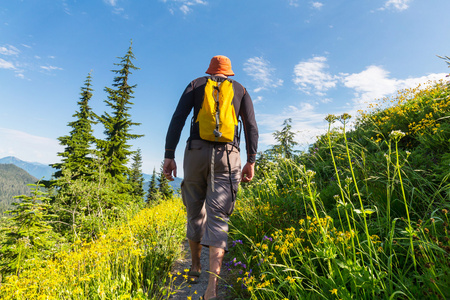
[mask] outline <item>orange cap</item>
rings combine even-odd
[[[206,72],[208,74],[223,74],[227,76],[232,76],[235,74],[234,73],[231,68],[231,62],[229,58],[225,56],[221,55],[217,55],[212,58],[209,67]]]

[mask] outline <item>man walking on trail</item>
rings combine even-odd
[[[193,108],[194,112],[184,158],[184,179],[181,185],[182,198],[187,211],[187,233],[192,259],[192,265],[188,275],[193,284],[197,282],[202,270],[200,259],[202,246],[209,247],[210,272],[208,284],[204,299],[216,299],[218,279],[224,255],[227,250],[227,238],[229,217],[234,209],[236,193],[240,181],[247,182],[251,181],[254,175],[254,167],[257,150],[258,133],[252,101],[244,86],[228,77],[234,75],[229,58],[220,55],[213,57],[206,72],[209,76],[201,77],[190,82],[181,97],[171,121],[167,133],[163,171],[166,178],[173,181],[177,168],[174,158],[174,153],[186,120]],[[240,132],[238,122],[239,118],[242,122],[245,138],[247,161],[241,171],[239,148]],[[230,124],[231,131],[225,127]],[[206,124],[209,117],[209,125]]]

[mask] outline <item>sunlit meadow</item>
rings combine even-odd
[[[395,98],[383,99],[370,111],[362,112],[354,124],[354,130],[348,130],[351,115],[328,116],[329,130],[306,152],[290,160],[280,154],[269,159],[260,159],[256,172],[258,177],[240,193],[237,211],[232,219],[232,257],[225,265],[234,276],[228,283],[231,293],[243,299],[450,299],[450,270],[449,213],[450,207],[449,158],[450,140],[450,95],[448,82],[440,82],[400,92]]]
[[[142,210],[128,222],[103,234],[96,240],[90,242],[78,240],[72,245],[70,250],[57,253],[53,259],[45,261],[36,261],[33,267],[23,270],[20,274],[7,276],[0,287],[0,298],[5,299],[157,299],[167,299],[175,288],[172,286],[173,278],[170,272],[174,261],[180,256],[181,245],[184,238],[185,214],[182,204],[179,199],[165,201],[156,206]]]

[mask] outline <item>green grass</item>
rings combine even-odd
[[[229,287],[235,297],[242,299],[415,299],[420,296],[429,299],[446,299],[450,298],[449,230],[450,190],[447,152],[450,147],[450,108],[449,85],[441,82],[422,89],[404,91],[391,100],[394,104],[386,108],[362,113],[352,131],[346,131],[350,116],[346,114],[339,117],[328,116],[329,131],[318,139],[308,152],[290,159],[279,156],[258,165],[256,179],[240,193],[237,210],[232,219],[231,237],[234,241],[232,250],[233,260],[225,264],[235,276]],[[340,127],[335,126],[337,121],[342,122]]]

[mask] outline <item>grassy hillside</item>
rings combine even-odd
[[[10,208],[10,204],[15,201],[13,197],[20,195],[30,195],[30,190],[27,184],[35,183],[37,179],[29,174],[24,170],[12,164],[0,164],[0,213]]]
[[[450,197],[450,91],[448,82],[441,82],[425,87],[402,91],[393,99],[383,99],[371,111],[363,112],[357,117],[352,130],[348,129],[352,119],[348,114],[326,117],[330,125],[328,133],[320,137],[308,152],[290,159],[270,153],[260,157],[256,172],[258,177],[241,192],[236,212],[232,217],[233,259],[225,264],[234,272],[233,291],[243,299],[415,299],[419,296],[428,299],[450,299],[450,271],[450,229],[449,225]]]

